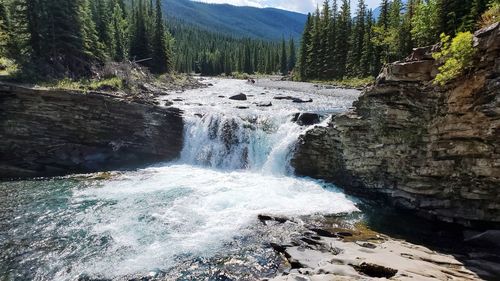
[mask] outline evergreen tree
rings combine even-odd
[[[386,45],[388,50],[386,60],[385,62],[390,62],[401,59],[406,55],[402,53],[403,47],[402,37],[404,37],[403,32],[404,32],[402,18],[401,13],[403,9],[403,5],[401,0],[393,0],[390,6],[389,21],[389,27],[385,36],[385,47]]]
[[[337,66],[338,79],[343,79],[347,74],[347,58],[350,48],[351,48],[349,39],[351,34],[351,23],[350,2],[347,0],[343,0],[338,20],[338,38],[342,40],[337,42],[337,53],[336,60],[338,67]]]
[[[308,66],[308,71],[307,76],[320,77],[322,58],[318,55],[321,47],[321,37],[322,33],[321,32],[322,24],[319,9],[317,9],[313,17],[313,27],[311,33],[311,41],[308,47],[307,54],[307,60],[306,62]]]
[[[126,22],[124,13],[121,6],[120,1],[117,1],[113,8],[113,13],[111,22],[112,22],[113,29],[114,49],[111,56],[115,61],[124,61],[126,58]]]
[[[320,40],[319,48],[316,55],[318,59],[318,64],[319,78],[323,79],[327,77],[327,73],[329,70],[329,61],[332,59],[329,46],[331,45],[329,34],[332,23],[332,20],[329,0],[324,0],[323,7],[321,17],[321,25],[319,26]]]
[[[400,48],[400,53],[405,56],[409,55],[412,51],[414,44],[414,40],[411,32],[413,24],[413,18],[415,14],[417,0],[408,0],[405,6],[406,13],[403,15],[403,19],[400,31],[401,33],[399,37],[400,43],[399,42]]]
[[[295,45],[294,40],[293,38],[290,38],[289,43],[289,50],[288,65],[288,69],[289,71],[293,71],[295,68],[297,60],[296,55],[296,49]]]
[[[244,47],[243,67],[243,71],[244,73],[253,74],[252,63],[250,46],[247,43]]]
[[[375,69],[375,65],[374,46],[372,41],[373,37],[373,15],[372,10],[368,10],[365,21],[365,30],[363,44],[363,50],[360,63],[361,77],[376,76],[379,69]]]
[[[355,22],[352,35],[352,41],[350,50],[349,55],[349,60],[348,64],[350,71],[351,76],[362,76],[363,72],[361,62],[362,55],[364,46],[365,34],[366,30],[365,26],[366,14],[366,6],[364,0],[359,0],[355,18]]]
[[[155,25],[154,34],[152,42],[152,59],[151,70],[156,73],[164,73],[169,71],[170,65],[170,60],[167,47],[166,32],[163,17],[160,0],[156,0],[156,9],[155,14],[156,16],[155,21]]]
[[[287,75],[288,73],[288,65],[286,48],[286,44],[284,39],[282,39],[281,51],[280,62],[280,71],[282,75]]]
[[[303,34],[301,44],[299,59],[299,76],[301,80],[305,80],[309,78],[309,73],[310,73],[307,58],[308,60],[308,53],[309,47],[311,43],[311,35],[313,26],[312,19],[312,15],[308,14]]]
[[[92,16],[96,31],[100,42],[105,46],[106,50],[114,50],[113,41],[113,27],[111,21],[113,17],[112,12],[111,1],[107,2],[107,0],[94,0],[91,6]]]
[[[487,0],[473,0],[469,13],[467,13],[463,20],[462,25],[460,28],[461,31],[472,31],[476,28],[477,22],[481,15],[486,11],[488,2]]]
[[[336,67],[337,67],[336,63],[337,53],[337,45],[340,39],[338,37],[338,11],[337,0],[333,0],[331,12],[332,15],[328,32],[328,37],[327,56],[325,59],[324,77],[327,79],[331,79],[337,77]]]
[[[458,31],[460,26],[462,26],[462,20],[467,19],[468,10],[469,12],[472,7],[473,0],[437,0],[437,10],[439,22],[438,34],[444,33],[453,36]]]
[[[51,62],[57,73],[61,73],[65,72],[69,75],[84,75],[88,74],[93,63],[103,59],[102,52],[102,48],[98,43],[97,32],[94,24],[91,18],[89,2],[85,0],[66,1],[62,0],[50,0],[47,8],[49,24],[48,25],[48,46],[43,50],[48,50],[44,56],[50,56],[44,60],[47,62]]]
[[[27,29],[29,36],[29,43],[33,58],[38,58],[42,57],[43,33],[43,27],[42,16],[45,12],[45,7],[41,0],[30,0],[26,2]]]
[[[132,22],[130,33],[131,38],[130,41],[130,47],[129,54],[130,58],[134,61],[140,60],[144,60],[150,58],[151,54],[150,47],[150,42],[148,33],[146,20],[147,14],[147,9],[143,1],[139,1],[137,5],[133,7],[133,15],[131,20]]]
[[[380,6],[380,14],[378,20],[378,25],[382,27],[385,30],[387,30],[389,26],[389,12],[390,4],[388,0],[382,0]]]

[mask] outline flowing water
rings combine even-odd
[[[268,233],[259,228],[258,214],[264,214],[300,218],[304,216],[357,213],[356,204],[334,187],[321,181],[295,177],[289,163],[297,138],[309,128],[291,121],[297,112],[319,112],[327,119],[329,114],[346,110],[357,95],[356,91],[332,90],[324,93],[320,90],[304,92],[249,85],[242,81],[209,79],[213,86],[171,95],[165,98],[178,100],[175,105],[185,110],[185,143],[179,160],[133,171],[9,182],[0,182],[0,280],[130,280],[136,278],[174,280],[250,280],[275,274],[279,264],[278,257],[268,246],[269,239],[288,235],[284,233]],[[289,96],[314,100],[309,103],[294,103],[289,100],[275,100],[274,96]],[[248,101],[232,101],[227,97],[243,92],[248,95]],[[273,106],[265,107],[257,106],[269,103]]]

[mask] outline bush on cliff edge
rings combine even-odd
[[[473,65],[473,59],[476,51],[473,46],[473,34],[469,32],[460,32],[451,40],[450,36],[443,34],[441,36],[442,50],[433,54],[433,58],[442,62],[444,64],[439,67],[439,73],[436,77],[434,82],[439,85],[443,85],[457,77]]]

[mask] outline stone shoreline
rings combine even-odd
[[[288,242],[278,241],[271,243],[271,247],[282,256],[283,262],[280,274],[276,277],[264,280],[279,281],[319,281],[342,280],[370,280],[374,278],[385,278],[391,280],[492,280],[500,276],[500,257],[490,248],[491,252],[484,249],[474,249],[468,241],[462,245],[473,250],[458,253],[453,251],[447,253],[424,246],[412,243],[373,231],[360,222],[348,227],[340,227],[335,224],[301,224],[285,218],[278,218],[270,216],[260,216],[261,221],[268,227],[279,229],[291,224],[297,229]],[[473,236],[480,240],[481,235]]]

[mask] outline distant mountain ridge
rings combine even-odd
[[[239,37],[249,37],[267,40],[278,40],[283,37],[287,39],[291,37],[298,39],[301,37],[304,26],[307,19],[307,15],[273,8],[261,8],[236,6],[225,4],[211,4],[186,0],[163,0],[163,7],[167,18],[173,18],[182,21],[186,23],[195,25],[213,32],[218,32]]]

